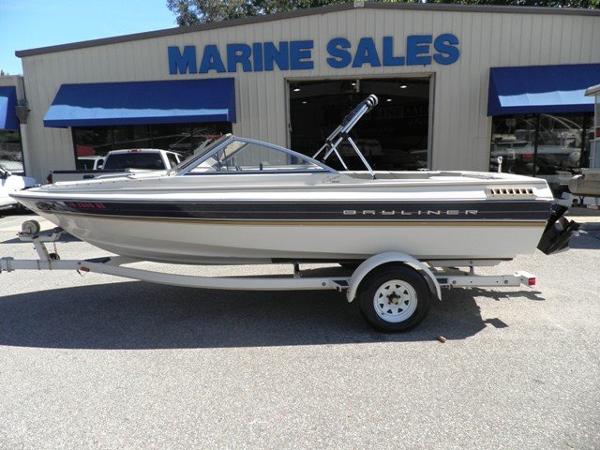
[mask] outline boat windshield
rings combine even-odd
[[[178,173],[185,170],[188,167],[203,156],[207,154],[213,150],[218,146],[229,139],[231,136],[231,134],[225,134],[214,140],[208,140],[195,149],[193,154],[189,156],[175,167],[171,169],[171,173]]]
[[[242,138],[231,137],[221,145],[214,147],[212,151],[206,152],[186,164],[178,174],[235,173],[313,172],[334,171],[331,168],[309,157],[275,145],[253,140]]]

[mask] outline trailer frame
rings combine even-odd
[[[361,295],[361,291],[372,276],[394,266],[408,267],[419,274],[425,282],[431,297],[438,300],[442,300],[442,288],[471,288],[516,287],[521,286],[532,287],[536,285],[536,276],[523,270],[509,275],[476,275],[474,266],[469,266],[466,271],[459,269],[461,261],[456,261],[457,267],[434,267],[407,254],[399,252],[386,252],[374,255],[361,263],[350,273],[339,274],[339,268],[335,268],[338,273],[325,276],[307,276],[308,271],[301,271],[299,263],[293,263],[293,275],[239,276],[208,276],[171,273],[126,266],[143,260],[117,256],[88,259],[76,259],[62,260],[56,251],[50,252],[47,247],[48,242],[54,244],[61,239],[64,233],[63,229],[57,228],[41,232],[37,221],[27,221],[22,224],[22,231],[17,234],[22,242],[31,242],[37,254],[38,259],[17,259],[10,257],[0,257],[0,273],[25,270],[44,271],[75,271],[79,273],[96,273],[166,285],[206,289],[272,291],[301,290],[305,291],[332,290],[346,293],[347,302],[352,302]],[[452,261],[443,262],[449,265]],[[387,331],[395,330],[383,328]]]

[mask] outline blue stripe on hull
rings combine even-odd
[[[310,221],[379,221],[394,220],[408,221],[467,220],[471,221],[486,220],[543,221],[548,220],[551,210],[552,202],[531,200],[505,201],[431,202],[297,202],[293,203],[273,202],[230,202],[214,203],[190,201],[186,202],[124,202],[64,200],[36,201],[35,205],[40,211],[49,212],[114,217],[124,217],[223,220],[252,220],[287,221],[291,220]]]

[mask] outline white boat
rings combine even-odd
[[[378,103],[375,96],[370,96],[348,115],[315,156],[336,157],[345,165],[337,147],[346,140],[365,164],[367,171],[337,171],[318,160],[270,143],[228,135],[221,138],[171,171],[48,185],[13,194],[18,201],[71,234],[98,247],[123,256],[172,263],[236,263],[300,261],[359,262],[384,251],[400,251],[437,266],[492,264],[534,251],[544,234],[540,248],[547,253],[564,248],[574,226],[552,212],[553,196],[545,180],[511,174],[455,171],[374,172],[348,133],[358,120]]]

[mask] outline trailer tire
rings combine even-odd
[[[34,236],[40,233],[41,229],[39,222],[35,220],[28,220],[24,222],[23,222],[21,226],[21,229],[24,234],[28,234],[29,235]]]
[[[360,284],[357,295],[359,309],[366,320],[375,328],[381,331],[388,332],[407,331],[421,322],[425,317],[430,307],[432,294],[426,282],[418,272],[402,264],[392,264],[376,269],[366,276]]]

